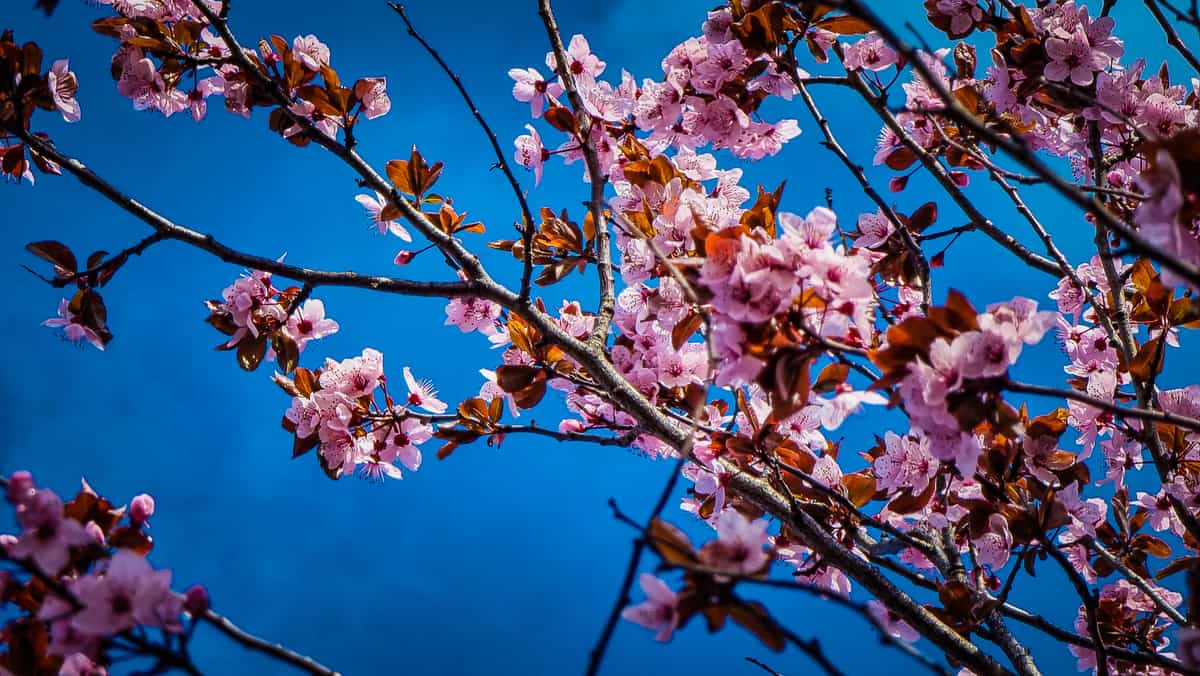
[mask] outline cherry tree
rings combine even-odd
[[[437,190],[445,166],[415,146],[378,168],[359,154],[358,125],[381,125],[392,108],[384,74],[340,72],[319,36],[239,36],[229,0],[108,0],[92,28],[113,40],[112,79],[134,109],[195,119],[231,112],[310,153],[331,154],[362,188],[350,195],[395,250],[395,277],[331,270],[232,247],[214,235],[186,227],[93,171],[53,134],[59,123],[87,123],[68,55],[44,55],[32,36],[0,35],[0,171],[17,184],[66,174],[149,228],[143,240],[88,254],[52,238],[30,242],[31,271],[64,295],[46,326],[103,351],[122,322],[105,304],[106,287],[144,273],[125,264],[172,240],[230,263],[230,279],[214,280],[206,327],[240,368],[278,384],[282,450],[335,480],[355,475],[386,483],[422,468],[429,452],[451,473],[457,449],[529,434],[560,442],[629,448],[675,465],[650,515],[611,511],[637,537],[625,574],[586,667],[598,674],[615,627],[624,619],[663,642],[688,624],[738,625],[773,650],[795,649],[825,674],[841,674],[836,658],[754,598],[760,586],[791,590],[847,609],[910,670],[947,674],[1041,674],[1030,637],[1048,637],[1094,674],[1200,674],[1200,632],[1195,625],[1200,539],[1200,385],[1177,350],[1200,318],[1200,63],[1188,44],[1200,40],[1197,3],[1143,0],[1158,35],[1122,35],[1105,1],[925,0],[921,31],[898,28],[866,0],[736,0],[696,18],[697,33],[662,57],[661,72],[632,74],[594,54],[585,36],[559,27],[549,0],[535,4],[549,49],[544,63],[511,65],[513,105],[530,107],[524,130],[493,130],[448,62],[397,3],[389,9],[444,73],[473,115],[512,191],[513,237],[491,239],[502,227],[472,220],[461,206],[471,198]],[[171,573],[148,563],[153,497],[142,494],[120,507],[87,485],[68,500],[21,470],[3,480],[20,532],[1,536],[0,598],[7,606],[0,674],[105,674],[133,656],[157,672],[200,673],[187,648],[200,623],[310,674],[333,674],[333,668],[241,630],[211,608],[205,588],[173,589]],[[445,323],[497,350],[467,399],[449,400],[382,342],[352,354],[328,355],[320,341],[352,321],[319,297],[329,287],[445,300]],[[866,214],[789,200],[784,174],[774,186],[743,186],[745,166],[784,153],[802,130],[821,137],[824,153],[850,175],[873,206]],[[979,305],[972,290],[939,282],[950,252],[958,266],[1004,258],[1043,277],[1044,296]],[[879,138],[873,158],[850,156],[820,99],[830,89],[848,93]],[[1047,597],[1075,613],[1065,627],[1011,601],[1012,588],[1045,568],[1068,582]],[[1062,346],[1061,368],[1032,383],[1010,375],[1028,347],[1054,339]],[[842,448],[835,431],[883,408],[903,423],[877,433],[871,447]],[[548,204],[536,187],[548,172],[577,175],[583,203]],[[1191,71],[1182,75],[1141,59],[1134,38],[1168,45]],[[589,280],[595,296],[549,304],[546,289],[568,278]],[[416,256],[445,259],[444,276],[426,281],[403,275]],[[549,428],[525,421],[551,401],[569,412]],[[1051,229],[1043,213],[1065,204],[1075,222]],[[512,254],[509,266],[484,266],[481,246]],[[695,542],[677,524],[707,523],[708,538]],[[49,16],[58,0],[37,2]]]

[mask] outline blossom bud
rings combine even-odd
[[[8,500],[15,504],[20,504],[32,497],[35,491],[35,487],[32,475],[27,471],[16,471],[8,478],[7,496]]]
[[[967,187],[970,182],[970,176],[964,172],[958,171],[953,171],[949,174],[954,183],[960,187]]]
[[[147,494],[141,494],[133,498],[130,505],[129,516],[132,523],[138,526],[144,525],[151,515],[154,513],[155,505],[153,498]]]
[[[402,250],[395,256],[394,263],[399,266],[407,265],[415,257],[416,253],[409,250]]]
[[[184,592],[184,607],[187,612],[194,617],[198,617],[203,615],[210,609],[210,599],[206,588],[198,584],[190,587]]]
[[[7,551],[9,547],[15,544],[18,540],[17,536],[10,534],[0,534],[0,551]]]
[[[888,185],[890,191],[894,193],[902,192],[906,187],[909,177],[907,176],[897,176],[890,179]]]
[[[89,522],[83,527],[87,535],[95,540],[98,545],[105,545],[105,534],[99,525],[94,520]]]
[[[560,422],[559,427],[559,432],[567,434],[575,434],[584,432],[587,429],[582,421],[575,419],[567,419]]]

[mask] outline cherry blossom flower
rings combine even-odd
[[[516,149],[514,157],[517,163],[530,169],[534,172],[535,180],[535,186],[539,185],[542,177],[544,162],[550,157],[550,153],[544,146],[540,135],[532,125],[525,124],[531,134],[518,136],[514,142]]]
[[[337,332],[340,327],[336,321],[326,318],[324,302],[318,299],[311,299],[306,301],[292,313],[284,330],[287,335],[294,341],[302,352],[309,341],[324,338]]]
[[[557,82],[547,82],[535,68],[513,68],[508,71],[508,75],[514,80],[513,95],[516,100],[529,103],[531,108],[531,115],[536,118],[541,117],[548,97],[559,97],[563,92],[562,85]]]
[[[181,629],[179,616],[182,612],[182,599],[170,590],[171,571],[167,570],[154,570],[143,557],[128,550],[119,550],[112,558],[102,576],[90,575],[77,579],[70,588],[84,607],[70,621],[76,628],[89,634],[105,636],[115,634],[139,624],[177,631]]]
[[[679,614],[677,608],[677,595],[660,579],[648,573],[642,573],[639,578],[639,583],[647,598],[643,603],[625,608],[622,612],[622,618],[657,632],[655,639],[661,642],[669,641],[679,621]]]
[[[869,613],[886,633],[895,638],[908,642],[915,642],[920,638],[920,634],[878,600],[867,601],[867,609]]]
[[[865,38],[847,46],[844,51],[843,63],[847,70],[860,70],[881,71],[899,62],[899,55],[878,34],[872,33]]]
[[[593,54],[591,52],[588,42],[584,36],[577,34],[571,38],[566,51],[566,66],[570,73],[578,80],[593,80],[604,71],[606,64]],[[548,52],[545,61],[547,66],[553,71],[557,72],[558,68],[557,59],[554,52]]]
[[[63,334],[67,340],[74,342],[87,341],[101,351],[105,350],[105,343],[95,331],[82,323],[82,318],[70,310],[70,302],[66,299],[61,299],[58,309],[58,317],[48,319],[43,322],[43,326],[63,329]]]
[[[407,401],[409,405],[415,406],[436,414],[444,413],[447,409],[447,404],[437,398],[437,393],[429,380],[418,381],[412,374],[410,368],[406,366],[403,370],[403,376],[409,391]]]
[[[61,59],[54,62],[50,70],[47,74],[47,83],[56,108],[68,123],[78,122],[81,118],[81,108],[75,97],[78,86],[77,76],[69,70],[69,60]]]
[[[314,35],[298,36],[293,40],[292,52],[297,61],[307,69],[314,72],[319,71],[322,66],[328,66],[330,62],[330,49]]]
[[[69,547],[89,544],[92,540],[79,522],[63,516],[63,503],[56,493],[48,489],[39,489],[32,497],[23,503],[17,513],[17,521],[25,529],[17,541],[6,548],[8,556],[18,559],[30,559],[45,573],[52,576],[58,574],[69,560]]]
[[[411,234],[397,220],[382,220],[382,214],[388,203],[388,199],[376,191],[373,198],[370,194],[362,194],[355,196],[355,200],[366,210],[374,228],[381,234],[391,233],[407,243],[412,241]]]
[[[770,556],[763,548],[770,541],[767,534],[768,522],[764,519],[758,519],[752,522],[739,512],[733,509],[726,509],[716,518],[717,539],[706,543],[699,552],[699,558],[706,565],[712,568],[739,575],[756,575],[762,572],[770,560]]]
[[[370,78],[364,78],[361,82],[365,85],[364,90],[359,93],[363,114],[369,120],[376,119],[390,112],[392,104],[386,89],[387,81],[385,77],[374,77]]]

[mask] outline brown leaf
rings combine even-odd
[[[657,517],[651,521],[647,534],[649,542],[659,556],[670,565],[679,566],[685,566],[695,564],[697,560],[695,550],[686,535],[675,526]]]
[[[841,15],[823,19],[815,23],[814,27],[826,30],[841,35],[859,35],[868,33],[874,30],[871,24],[860,18],[848,15]]]
[[[49,262],[67,273],[73,273],[77,271],[77,260],[70,248],[60,242],[49,240],[30,243],[26,245],[26,249],[31,253]]]

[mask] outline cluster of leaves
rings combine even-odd
[[[540,211],[541,223],[531,237],[530,259],[534,265],[544,266],[534,281],[540,286],[547,286],[564,279],[573,269],[583,273],[590,262],[595,260],[595,243],[596,233],[591,212],[586,214],[582,228],[569,218],[565,208],[558,216],[551,209],[543,207]],[[524,260],[526,253],[523,239],[511,240],[498,240],[489,243],[489,247],[509,252],[519,260]],[[518,231],[523,231],[522,227],[518,226]]]
[[[454,210],[452,200],[439,194],[430,192],[442,173],[445,163],[438,161],[430,165],[413,145],[409,160],[391,160],[386,165],[387,176],[398,192],[399,198],[408,201],[415,209],[422,210],[425,205],[439,205],[435,211],[423,212],[434,227],[447,235],[453,235],[463,232],[482,234],[485,229],[481,222],[466,222],[466,212],[458,213]],[[404,213],[393,200],[383,207],[378,219],[385,222],[404,218]]]
[[[70,248],[58,241],[47,240],[27,244],[26,250],[53,265],[54,277],[46,281],[59,288],[74,285],[77,289],[67,305],[71,321],[89,330],[98,338],[102,347],[114,338],[107,324],[107,307],[98,289],[106,285],[128,259],[128,252],[123,252],[113,257],[103,250],[94,252],[87,257],[83,271],[79,269],[76,256]]]

